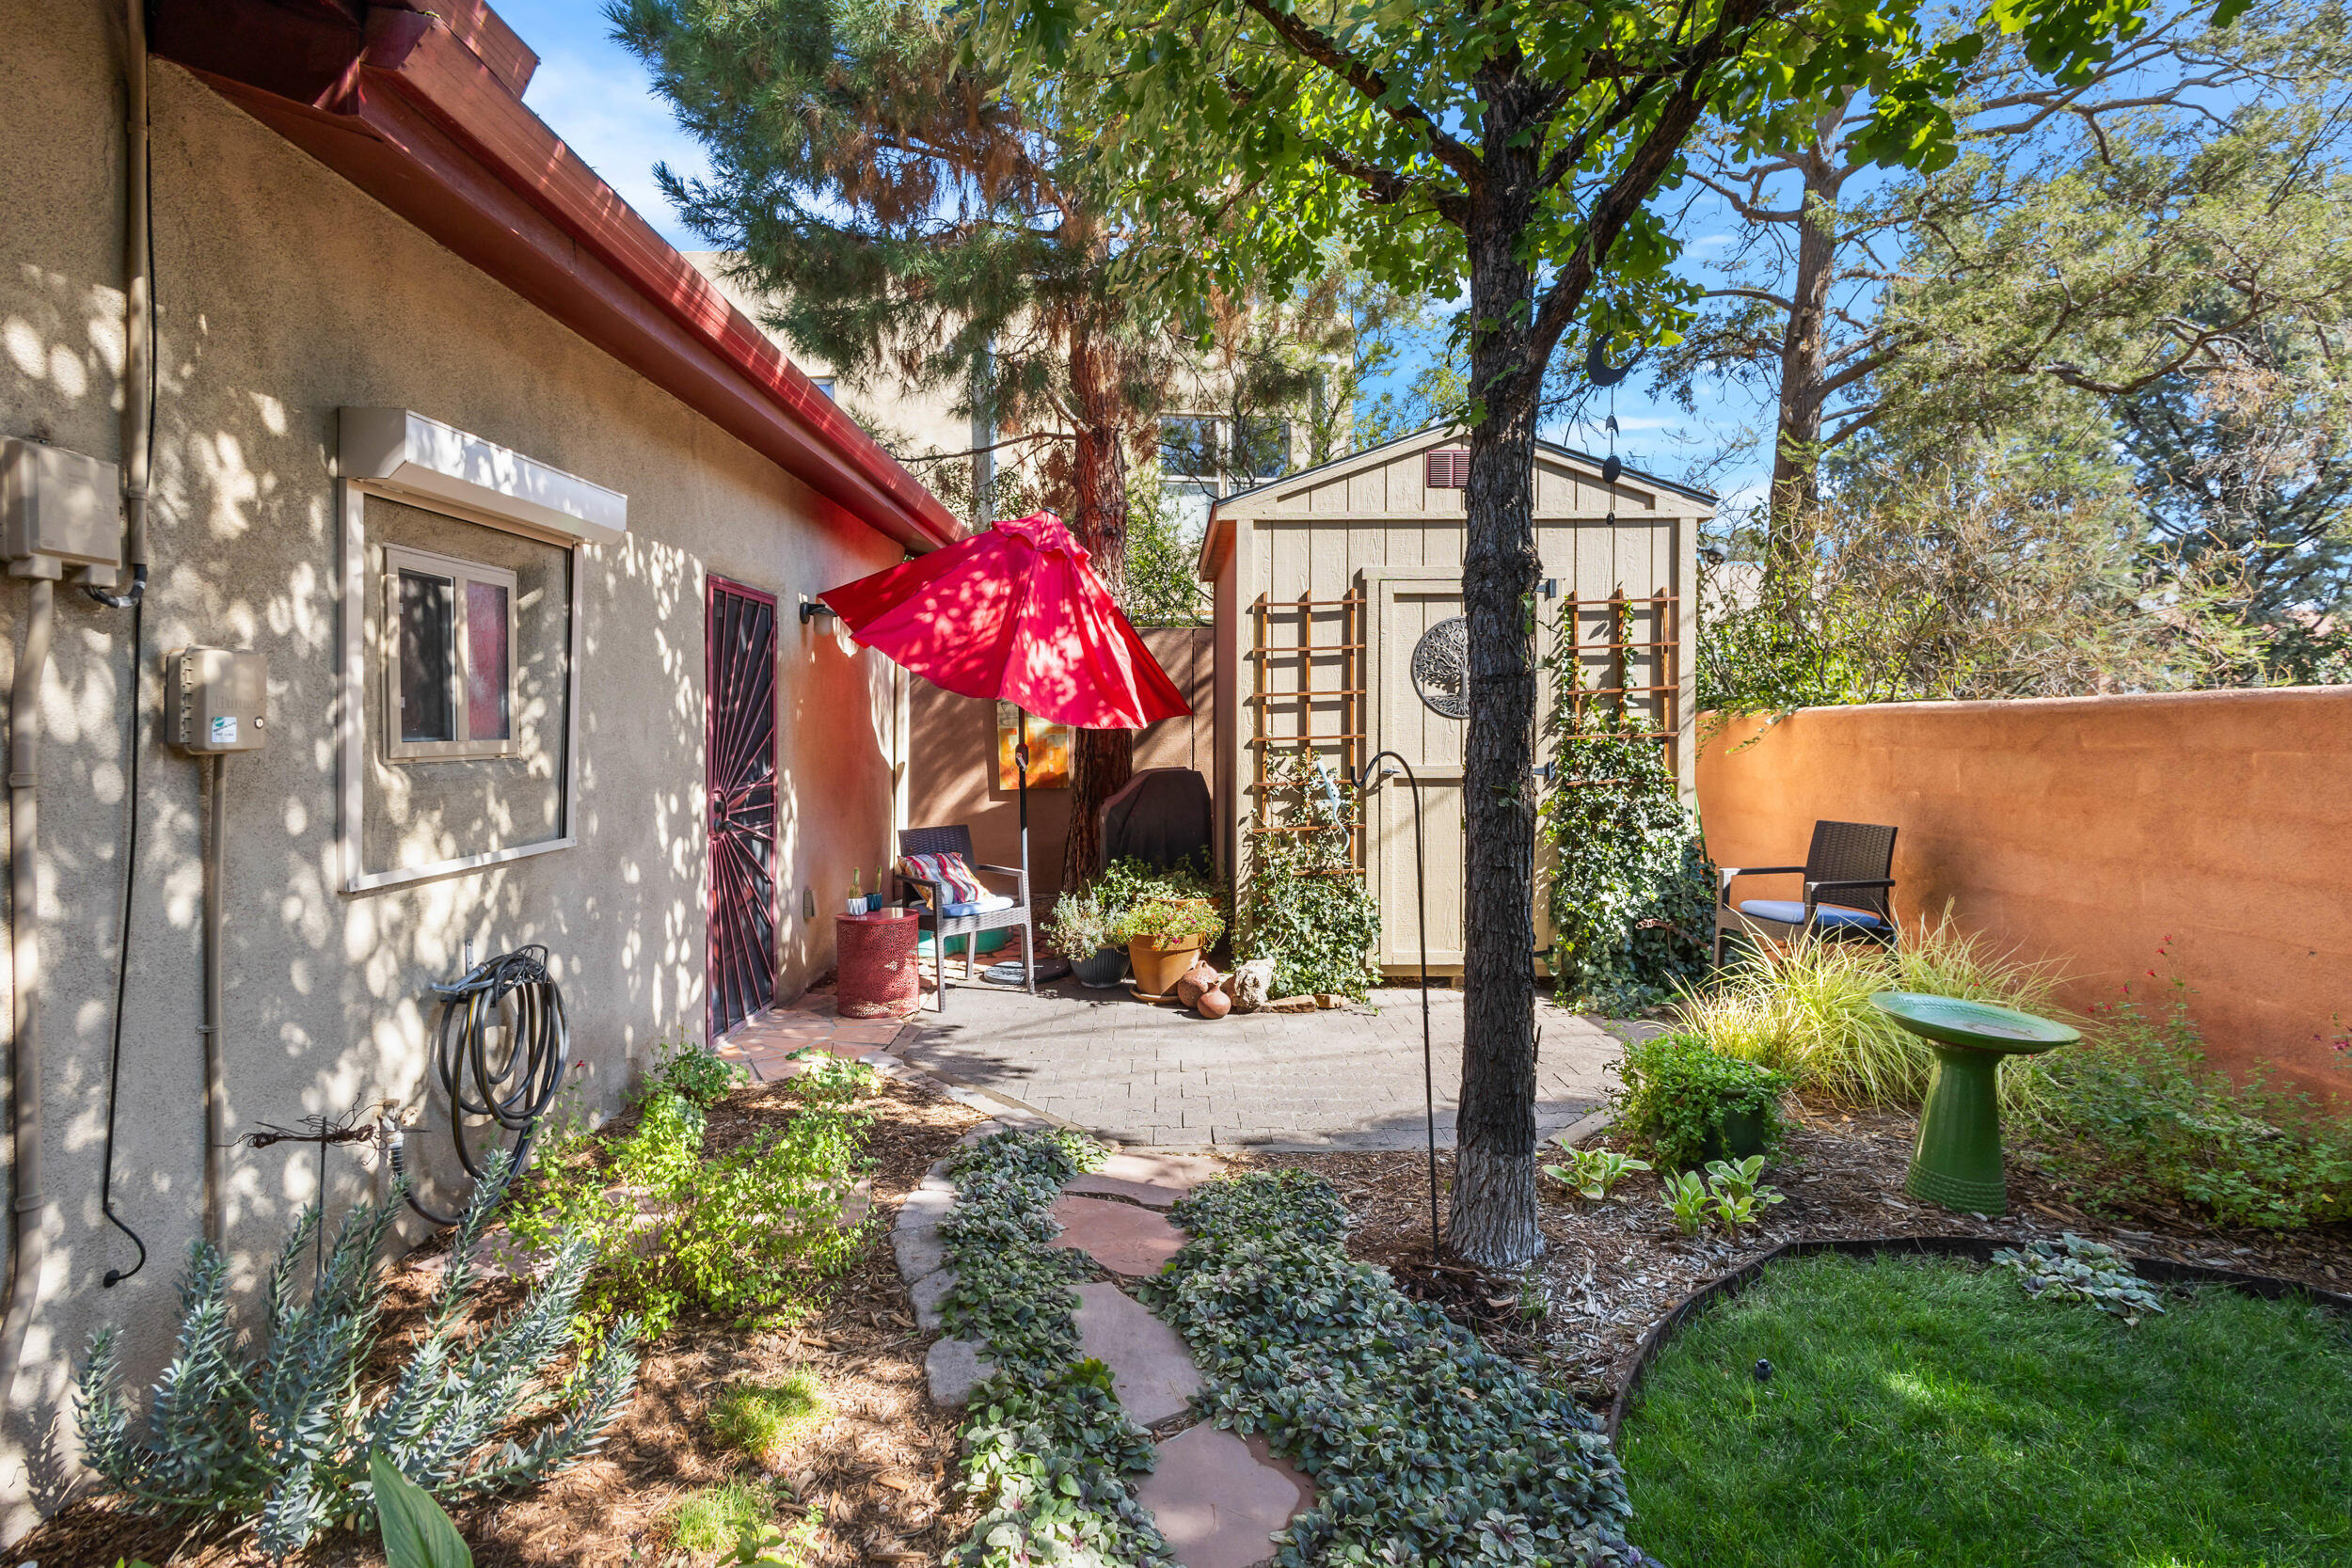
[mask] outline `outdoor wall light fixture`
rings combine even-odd
[[[799,607],[800,621],[804,625],[821,619],[832,624],[827,629],[838,626],[838,616],[831,607],[815,597],[803,596]]]
[[[1431,1264],[1434,1270],[1440,1259],[1438,1161],[1435,1131],[1433,1054],[1432,1050],[1426,938],[1425,862],[1421,799],[1418,783],[1407,762],[1392,750],[1383,750],[1369,760],[1354,781],[1359,793],[1369,783],[1377,768],[1384,778],[1401,773],[1412,790],[1416,859],[1417,924],[1420,942],[1420,986],[1423,1028],[1425,1114],[1428,1156]]]

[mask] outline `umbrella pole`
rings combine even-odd
[[[1015,751],[1020,841],[1021,893],[1025,911],[1029,904],[1029,844],[1026,779],[1029,755],[1026,741],[1026,714],[1016,706],[1017,723]],[[1034,990],[1035,944],[1034,926],[1024,927],[1024,979]]]

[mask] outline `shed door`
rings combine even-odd
[[[776,601],[774,596],[713,576],[707,580],[707,748],[708,865],[707,975],[707,1034],[716,1039],[773,1001],[777,958]]]
[[[1463,615],[1459,572],[1449,567],[1368,569],[1363,575],[1371,635],[1371,736],[1367,754],[1391,749],[1406,759],[1421,785],[1426,863],[1427,959],[1433,970],[1459,969],[1463,959],[1466,906],[1463,773],[1468,718],[1454,718],[1425,702],[1416,685],[1413,663],[1419,650],[1439,704],[1447,704],[1444,672],[1450,637],[1443,625]],[[1368,869],[1382,912],[1379,965],[1391,973],[1412,974],[1422,958],[1416,918],[1416,876],[1412,794],[1400,776],[1375,785],[1367,798]]]

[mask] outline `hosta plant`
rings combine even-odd
[[[1759,1181],[1765,1161],[1762,1156],[1752,1156],[1736,1162],[1709,1161],[1706,1167],[1709,1204],[1714,1217],[1735,1233],[1740,1227],[1757,1222],[1761,1209],[1786,1201],[1784,1194]]]
[[[250,1345],[231,1327],[226,1259],[208,1242],[194,1243],[181,1287],[183,1316],[177,1353],[158,1383],[143,1423],[119,1386],[118,1350],[110,1328],[96,1336],[75,1396],[85,1459],[137,1512],[178,1516],[215,1515],[246,1521],[262,1552],[280,1560],[332,1526],[355,1523],[375,1512],[370,1457],[378,1454],[410,1482],[444,1500],[534,1486],[595,1448],[630,1397],[637,1375],[633,1323],[622,1321],[592,1354],[561,1376],[573,1308],[591,1258],[584,1244],[559,1249],[542,1284],[504,1321],[473,1327],[474,1248],[506,1185],[501,1165],[476,1185],[417,1342],[388,1378],[373,1377],[384,1283],[378,1258],[401,1198],[356,1207],[342,1221],[320,1268],[310,1265],[321,1216],[314,1207],[299,1218],[271,1274],[264,1318]]]
[[[1565,1142],[1565,1133],[1556,1138],[1567,1154],[1567,1164],[1543,1166],[1544,1173],[1593,1201],[1604,1200],[1613,1187],[1628,1174],[1652,1170],[1650,1164],[1610,1149],[1577,1149]]]

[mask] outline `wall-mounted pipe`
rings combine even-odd
[[[148,578],[148,507],[155,404],[151,277],[151,183],[150,161],[148,53],[144,0],[127,0],[124,71],[126,95],[124,267],[125,290],[125,357],[120,435],[122,483],[126,531],[124,560],[129,568],[129,591],[115,594],[93,585],[86,590],[92,598],[117,608],[130,608],[142,600]]]
[[[41,694],[49,661],[55,613],[55,582],[37,578],[28,582],[24,642],[16,663],[8,721],[8,756],[11,970],[13,1018],[10,1085],[13,1106],[13,1272],[0,1339],[0,1404],[12,1401],[45,1260],[46,1240],[41,1221],[41,1085],[43,1082],[40,1022],[37,792]]]
[[[226,755],[209,757],[209,820],[204,847],[204,883],[202,923],[202,1045],[204,1070],[204,1150],[202,1200],[205,1237],[216,1246],[225,1245],[225,1085],[223,1074],[224,958],[223,950],[226,858]]]

